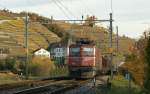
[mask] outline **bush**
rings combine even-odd
[[[7,69],[13,71],[15,69],[15,65],[16,63],[15,59],[13,59],[7,58],[5,61],[5,65]]]
[[[7,70],[12,71],[17,70],[15,68],[16,64],[16,60],[13,58],[6,58],[5,60],[1,60],[0,63],[0,70],[5,71]]]
[[[50,70],[51,72],[54,68],[54,65],[52,61],[49,60],[51,59],[39,57],[34,57],[31,61],[30,66],[29,64],[30,68],[30,72],[32,76],[49,76],[50,74]]]
[[[5,70],[5,62],[6,61],[2,60],[0,62],[0,70]]]

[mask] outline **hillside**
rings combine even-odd
[[[5,47],[10,48],[12,56],[13,55],[24,55],[23,51],[24,52],[25,51],[24,46],[24,38],[25,40],[24,36],[25,32],[24,32],[25,30],[24,25],[25,27],[23,19],[19,19],[21,20],[9,20],[4,22],[0,24],[0,38],[1,44],[0,42],[1,47]],[[29,26],[29,35],[28,39],[29,45],[29,51],[31,52],[41,47],[43,48],[47,48],[51,42],[52,43],[55,42],[60,41],[60,38],[55,34],[49,31],[49,30],[39,23],[30,23]]]
[[[124,37],[119,37],[119,50],[122,54],[126,54],[130,53],[129,49],[135,44],[135,40],[131,38],[126,37],[122,36]]]
[[[62,28],[64,28],[64,30],[74,37],[78,39],[79,38],[89,38],[90,40],[94,40],[101,49],[103,53],[109,53],[110,42],[109,38],[110,40],[110,36],[109,33],[107,29],[100,26],[91,27],[82,25],[74,24],[65,23],[61,22],[62,23],[56,23]],[[120,52],[120,54],[128,54],[129,52],[129,48],[133,45],[135,44],[135,40],[131,38],[124,36],[119,36],[119,49],[118,49]],[[116,45],[117,47],[117,39],[116,39],[117,37],[114,33],[113,36],[113,48],[115,53],[117,48]]]
[[[96,45],[101,49],[103,53],[108,53],[109,51],[109,44],[110,46],[109,39],[109,33],[107,29],[100,26],[97,26],[91,27],[83,24],[83,25],[75,23],[62,22],[53,20],[53,24],[45,24],[41,25],[40,22],[45,22],[46,20],[50,20],[50,19],[39,15],[34,13],[29,13],[30,20],[32,23],[30,23],[29,26],[29,46],[30,52],[40,47],[47,48],[48,44],[55,42],[61,41],[66,44],[70,36],[73,40],[74,41],[80,38],[88,38],[91,40],[95,41]],[[1,17],[0,15],[0,19],[3,19],[4,21],[5,22],[0,21],[0,40],[2,40],[1,44],[4,46],[13,47],[20,51],[24,51],[24,21],[23,20],[21,17],[26,14],[24,12],[20,13],[14,13],[7,11],[0,11]],[[122,53],[125,54],[129,52],[130,51],[128,51],[132,44],[134,44],[135,40],[127,37],[124,37],[120,36],[119,39],[119,50],[122,55]],[[113,46],[115,53],[116,51],[116,36],[114,33],[113,40]],[[33,22],[33,21],[38,22],[40,23],[33,23]],[[19,50],[18,47],[22,49],[23,49],[23,50]],[[17,19],[19,16],[21,19]]]
[[[69,37],[75,41],[76,39],[83,38],[89,38],[91,40],[95,41],[98,47],[101,48],[101,49],[103,53],[107,53],[109,52],[110,42],[109,37],[110,39],[109,31],[105,28],[101,26],[96,26],[92,27],[88,26],[83,23],[83,25],[75,23],[71,23],[62,21],[56,21],[54,18],[53,20],[53,24],[49,24],[43,25],[46,27],[51,31],[56,34],[61,38],[64,43],[67,43],[66,39],[67,41],[69,38]],[[135,40],[128,37],[123,36],[119,36],[119,48],[120,54],[125,54],[129,53],[129,49],[135,42]],[[34,13],[31,13],[29,14],[32,21],[45,22],[45,20],[49,20],[51,23],[51,19],[40,16],[39,15]],[[116,52],[116,36],[117,35],[113,34],[113,44],[114,52]]]
[[[19,14],[10,12],[9,10],[3,9],[5,10],[0,10],[0,20],[10,20],[17,19],[15,18],[19,16]]]
[[[106,33],[106,30],[105,29],[100,27],[96,27],[96,26],[92,28],[92,27],[82,25],[76,24],[63,23],[59,24],[58,22],[58,24],[62,29],[63,27],[65,31],[68,32],[68,33],[76,38],[89,38],[91,40],[98,41],[102,41],[104,38],[104,33]]]

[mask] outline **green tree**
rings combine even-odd
[[[146,52],[145,57],[146,63],[147,65],[146,70],[145,81],[144,86],[145,92],[146,94],[150,94],[150,39],[149,37],[147,44],[146,50],[145,54]]]
[[[11,71],[15,70],[15,66],[16,62],[14,58],[7,58],[5,61],[5,68],[6,66],[7,70],[11,70]]]

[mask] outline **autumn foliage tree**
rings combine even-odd
[[[146,94],[150,94],[150,38],[148,38],[147,46],[145,52],[145,61],[147,65],[146,70],[146,72],[145,75],[146,73],[145,78],[144,89]]]
[[[147,40],[144,38],[142,38],[138,40],[130,49],[130,54],[127,54],[126,57],[126,63],[122,66],[129,71],[132,75],[133,79],[134,80],[136,84],[140,85],[142,88],[144,84],[145,68],[146,67],[145,60],[145,51],[147,44]]]

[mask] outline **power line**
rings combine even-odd
[[[54,0],[53,0],[54,4],[59,8],[68,19],[70,19],[70,18],[67,13],[62,9],[64,8],[60,8],[62,7]]]
[[[64,6],[62,2],[60,0],[56,0],[68,13],[69,14],[70,14],[75,17],[75,15],[70,11],[68,7]]]

